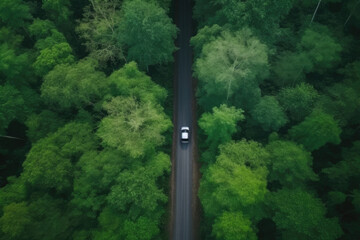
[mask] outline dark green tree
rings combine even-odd
[[[253,119],[266,131],[277,131],[288,122],[287,118],[282,108],[279,104],[277,100],[274,96],[265,96],[261,98],[260,102],[256,105],[255,106],[251,113]]]
[[[127,57],[129,60],[133,60],[137,62],[141,68],[146,68],[150,65],[166,63],[174,60],[172,55],[175,50],[174,40],[176,36],[177,30],[176,26],[172,22],[172,21],[166,14],[165,10],[155,4],[146,2],[139,0],[133,0],[131,1],[126,1],[122,6],[123,15],[121,23],[121,30],[125,33],[122,37],[124,43],[127,47]]]
[[[311,151],[315,150],[323,146],[328,143],[339,144],[341,140],[340,141],[340,136],[341,130],[336,122],[332,116],[318,110],[316,110],[311,114],[307,117],[306,117],[304,121],[299,124],[292,127],[289,131],[289,135],[292,140],[301,144],[308,150]]]

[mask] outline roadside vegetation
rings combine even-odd
[[[235,240],[270,239],[313,240],[360,239],[360,109],[360,29],[358,24],[360,20],[360,2],[356,0],[325,0],[321,1],[299,0],[235,1],[195,0],[194,17],[198,25],[197,33],[191,40],[195,56],[193,67],[195,76],[198,80],[197,96],[199,108],[199,147],[201,152],[202,176],[198,195],[203,209],[203,214],[201,234],[203,239]]]
[[[177,29],[169,16],[170,0],[77,0],[0,0],[0,209],[0,240],[12,240],[71,239],[78,240],[97,239],[166,239],[165,234],[169,179],[171,167],[170,159],[172,130],[172,65]]]

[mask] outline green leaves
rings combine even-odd
[[[198,90],[199,102],[203,108],[207,110],[226,102],[231,102],[231,105],[237,106],[246,110],[256,104],[260,97],[259,83],[268,75],[268,66],[267,47],[256,38],[249,29],[244,29],[233,34],[227,31],[223,32],[222,35],[215,40],[205,45],[203,48],[201,56],[195,63],[194,69],[195,75],[199,80],[199,92]]]
[[[280,104],[283,108],[289,115],[290,118],[294,121],[299,121],[303,120],[306,116],[310,114],[315,104],[315,102],[319,97],[319,95],[315,89],[309,84],[302,83],[293,88],[283,88],[278,94],[277,98]]]
[[[313,172],[312,167],[312,158],[310,153],[306,151],[300,146],[292,142],[288,141],[273,141],[266,146],[266,150],[270,153],[270,180],[280,182],[282,186],[287,187],[295,187],[303,185],[308,181],[312,180],[313,181],[318,180],[317,175]]]
[[[217,158],[216,162],[208,167],[204,174],[200,184],[199,195],[200,200],[204,208],[206,216],[217,216],[221,215],[222,211],[251,211],[252,206],[263,201],[266,191],[266,182],[267,170],[265,166],[267,162],[268,154],[260,145],[255,142],[250,142],[243,141],[236,143],[228,143],[220,147],[220,154]]]
[[[315,111],[304,120],[304,121],[297,125],[292,127],[289,131],[290,138],[299,143],[304,145],[307,150],[312,151],[317,149],[321,147],[327,143],[340,144],[340,136],[341,130],[336,122],[332,116],[327,114],[320,111]]]
[[[24,26],[26,21],[31,19],[32,17],[30,13],[30,9],[28,5],[22,0],[2,0],[0,3],[0,19],[10,27],[13,28],[19,28]]]
[[[154,151],[154,149],[164,143],[164,137],[161,135],[171,127],[171,122],[163,112],[161,106],[155,106],[150,103],[138,102],[133,98],[115,97],[110,102],[104,103],[104,108],[110,114],[101,121],[97,134],[102,140],[103,145],[117,149],[129,155],[133,158],[142,158],[146,155]]]
[[[204,113],[199,120],[199,124],[200,128],[204,130],[204,131],[207,136],[206,142],[208,146],[212,153],[216,153],[217,147],[221,144],[225,143],[231,140],[231,136],[237,131],[237,122],[245,119],[242,109],[237,109],[234,107],[229,107],[223,104],[218,107],[213,107],[213,113]]]
[[[51,189],[53,188],[60,192],[69,191],[72,186],[73,168],[72,162],[77,160],[84,152],[91,150],[94,146],[94,141],[91,132],[92,130],[89,124],[75,123],[76,122],[67,124],[67,125],[48,137],[40,140],[31,148],[23,165],[24,169],[22,176],[25,181],[38,188],[43,189]]]
[[[251,226],[252,225],[251,221],[247,218],[240,212],[224,212],[215,222],[213,226],[213,235],[215,235],[217,239],[230,240],[256,240],[257,238],[255,233]]]
[[[288,122],[287,118],[282,108],[279,104],[276,98],[272,96],[265,96],[261,98],[260,102],[256,105],[251,113],[252,116],[255,121],[259,123],[262,128],[266,131],[277,131]]]
[[[135,60],[141,68],[145,69],[150,65],[166,63],[173,60],[172,54],[175,50],[174,40],[176,36],[177,29],[163,9],[154,4],[139,0],[135,0],[131,1],[126,1],[123,5],[122,9],[123,13],[123,18],[121,24],[122,33],[123,32],[127,33],[122,36],[125,45],[128,47],[127,56],[128,60]]]
[[[289,239],[309,239],[334,240],[342,235],[342,231],[336,219],[330,219],[325,217],[326,210],[321,200],[302,190],[298,189],[293,190],[283,189],[273,194],[270,201],[271,206],[275,212],[273,219],[279,229],[283,230],[282,238]]]
[[[71,108],[80,108],[84,106],[91,105],[102,98],[108,86],[105,78],[105,74],[96,70],[94,61],[89,59],[78,62],[76,65],[58,65],[44,77],[44,81],[41,87],[41,96],[47,104],[54,108],[62,110],[67,110]]]

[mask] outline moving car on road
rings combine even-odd
[[[185,127],[181,127],[181,141],[184,143],[188,143],[189,141],[189,136],[190,130],[189,132],[189,127],[183,126]]]

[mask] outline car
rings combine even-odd
[[[189,141],[189,137],[190,131],[189,127],[186,126],[182,126],[184,127],[181,127],[181,141],[184,143],[188,143]]]

